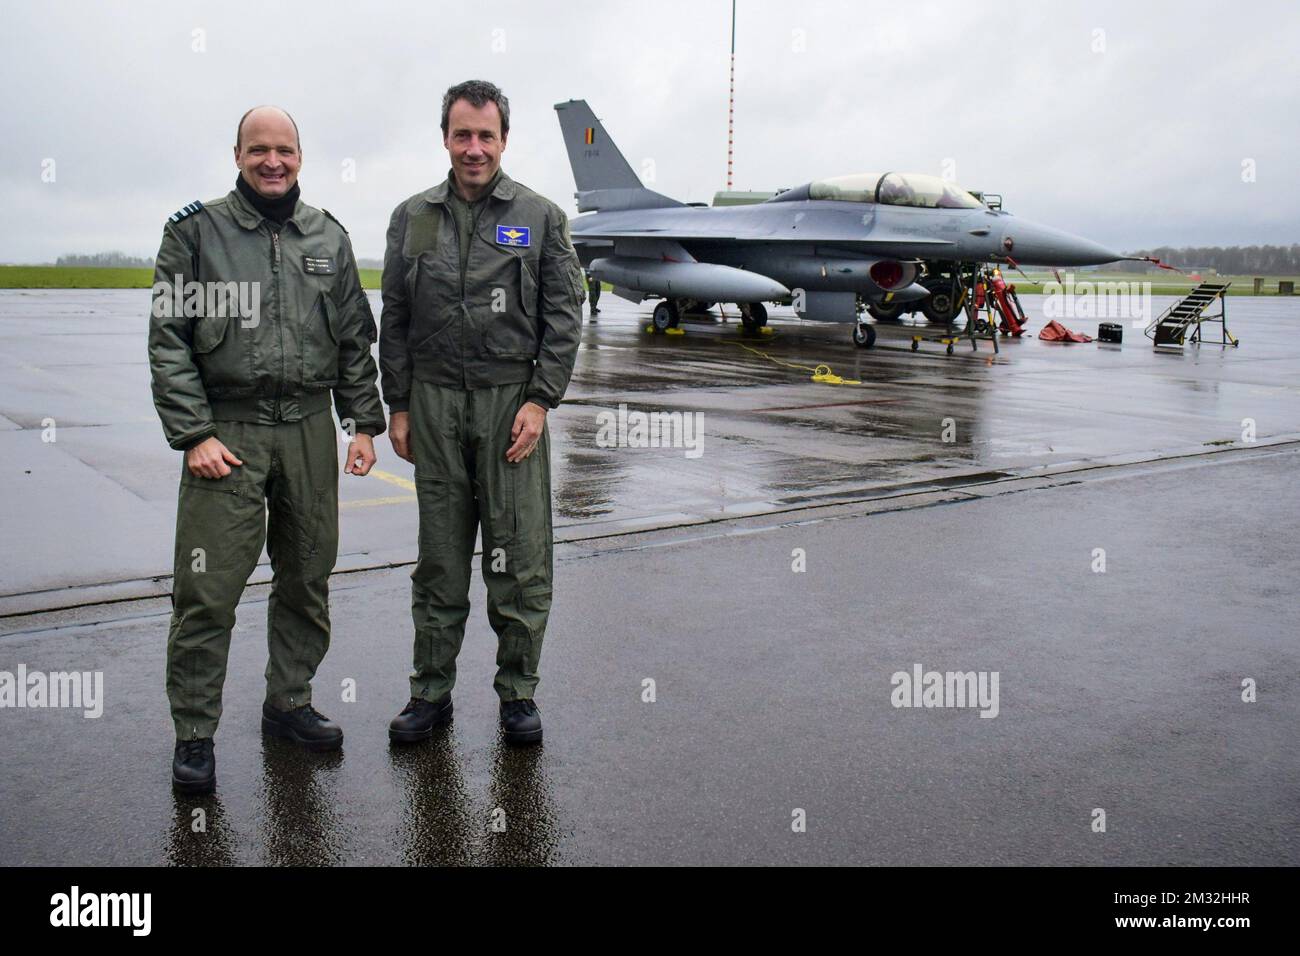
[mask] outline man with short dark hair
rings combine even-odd
[[[469,611],[470,573],[477,529],[482,528],[482,571],[488,594],[487,616],[498,638],[496,681],[503,735],[509,744],[540,741],[541,719],[534,700],[542,642],[552,599],[552,535],[548,411],[559,404],[571,377],[581,330],[582,272],[560,207],[507,177],[499,166],[509,133],[509,103],[498,87],[480,80],[452,86],[443,99],[441,127],[452,164],[446,181],[401,203],[391,216],[384,267],[380,351],[384,398],[390,408],[390,439],[397,454],[414,464],[420,520],[418,561],[413,573],[414,668],[407,707],[389,724],[393,742],[422,740],[451,716],[455,666]]]
[[[246,113],[238,125],[234,156],[239,172],[235,189],[217,201],[190,203],[167,221],[157,260],[149,346],[154,401],[170,446],[184,453],[177,515],[172,615],[167,648],[167,688],[176,735],[172,783],[183,793],[202,793],[215,788],[214,734],[222,711],[222,693],[236,605],[266,543],[273,574],[267,610],[268,664],[262,730],[318,751],[339,748],[343,731],[312,707],[311,681],[330,642],[328,580],[338,553],[338,437],[329,413],[331,399],[350,437],[345,471],[365,476],[376,461],[371,437],[385,430],[371,347],[377,333],[346,232],[330,214],[302,203],[297,181],[302,159],[297,126],[285,111],[261,106]]]

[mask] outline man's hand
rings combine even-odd
[[[525,403],[516,414],[511,431],[512,444],[506,454],[507,460],[512,463],[520,462],[532,453],[541,437],[548,409],[532,401]]]
[[[378,459],[374,450],[372,435],[358,433],[353,438],[348,447],[345,468],[346,473],[361,476],[367,475]]]
[[[216,479],[224,477],[231,473],[230,465],[242,466],[243,462],[227,449],[225,445],[213,435],[185,452],[185,463],[190,473],[197,477]]]
[[[394,452],[401,458],[414,464],[414,458],[410,443],[409,412],[405,411],[391,413],[389,423],[388,432]]]

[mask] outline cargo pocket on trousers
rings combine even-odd
[[[552,586],[548,584],[541,584],[520,589],[520,610],[526,613],[543,614],[549,612],[552,600]]]
[[[306,503],[303,514],[299,516],[297,531],[300,559],[304,567],[310,567],[320,562],[322,548],[325,543],[322,539],[328,537],[321,535],[322,522],[328,519],[324,505],[327,488],[313,489],[311,500]]]
[[[453,541],[453,530],[451,526],[450,501],[448,494],[449,483],[439,479],[423,476],[417,473],[415,477],[419,522],[418,543],[421,556],[447,553]]]
[[[506,463],[502,467],[497,483],[491,494],[486,493],[480,484],[476,489],[480,499],[480,509],[486,520],[486,534],[492,540],[484,542],[485,547],[507,547],[516,539],[518,521],[515,488],[517,465]]]
[[[219,479],[211,479],[194,476],[184,468],[180,483],[174,559],[176,574],[229,571],[246,566],[253,542],[260,542],[262,523],[261,501],[256,488],[235,473]]]

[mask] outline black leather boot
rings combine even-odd
[[[343,733],[340,727],[318,712],[309,704],[287,711],[278,710],[265,701],[263,707],[262,728],[263,734],[289,739],[313,751],[325,751],[340,748],[343,738]]]
[[[389,733],[391,741],[397,743],[410,743],[429,738],[432,734],[435,727],[452,719],[453,707],[450,694],[444,694],[437,702],[430,702],[413,696],[404,709],[390,723]]]
[[[191,740],[180,740],[176,742],[173,763],[173,786],[179,792],[185,794],[200,794],[212,792],[215,788],[215,763],[213,738],[208,737]]]
[[[507,743],[516,744],[524,744],[542,741],[542,725],[538,708],[534,701],[530,699],[503,701],[500,708],[500,718],[503,735]]]

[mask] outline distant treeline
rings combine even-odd
[[[1300,243],[1287,246],[1188,247],[1183,248],[1161,247],[1129,253],[1136,256],[1153,256],[1170,265],[1185,269],[1204,269],[1227,275],[1300,276]],[[59,256],[56,266],[68,267],[152,268],[154,263],[150,257],[131,256],[121,252],[112,252]],[[1155,270],[1155,265],[1129,262],[1117,262],[1100,268],[1128,273]],[[360,269],[382,269],[382,259],[362,258],[357,261]]]
[[[152,258],[135,256],[131,256],[121,252],[109,252],[90,254],[80,254],[61,256],[56,260],[56,266],[63,267],[146,268],[153,268],[154,262]]]
[[[1300,243],[1287,246],[1188,247],[1184,248],[1160,247],[1128,254],[1138,256],[1153,256],[1162,262],[1179,268],[1212,270],[1223,275],[1291,276],[1300,275]],[[1129,262],[1117,262],[1101,268],[1113,271],[1130,272],[1157,269],[1155,265]]]

